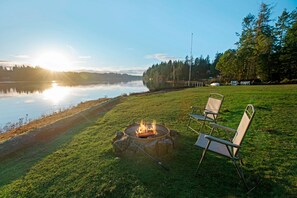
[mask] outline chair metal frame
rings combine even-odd
[[[189,120],[187,124],[187,128],[190,129],[196,133],[199,134],[203,129],[207,122],[208,123],[216,123],[218,115],[224,99],[224,96],[220,94],[216,93],[211,93],[208,98],[207,104],[206,105],[202,112],[198,107],[194,106],[191,107],[192,111],[189,115]],[[194,128],[190,126],[192,120],[194,120],[198,122],[201,126],[199,130],[195,130]],[[197,111],[200,110],[200,111],[198,114]]]
[[[229,141],[215,137],[210,135],[200,134],[195,144],[197,146],[204,149],[197,168],[195,175],[197,175],[200,167],[205,155],[208,150],[221,155],[229,158],[232,162],[235,167],[238,174],[240,178],[249,192],[254,188],[250,189],[247,184],[244,176],[243,171],[238,162],[239,161],[241,162],[242,159],[239,153],[240,146],[244,138],[253,118],[255,114],[255,110],[253,105],[249,104],[245,109],[243,116],[237,130],[214,123],[210,124],[212,128],[211,133],[216,129],[221,129],[228,132],[234,132],[235,134],[233,140]]]

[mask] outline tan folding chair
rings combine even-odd
[[[201,132],[206,123],[206,122],[211,123],[213,122],[216,123],[216,120],[219,114],[220,109],[223,102],[224,96],[220,94],[216,93],[211,93],[209,97],[206,105],[203,111],[200,110],[197,114],[197,111],[200,109],[197,107],[192,106],[192,111],[189,115],[189,120],[187,126],[188,128],[197,133]],[[194,128],[190,126],[192,120],[197,121],[201,126],[199,130],[195,130]]]
[[[212,133],[216,129],[220,129],[229,132],[234,132],[235,134],[232,141],[229,141],[212,136],[201,133],[198,138],[195,144],[197,146],[204,149],[195,174],[196,176],[207,151],[211,151],[218,154],[222,155],[231,159],[236,169],[239,176],[242,180],[247,190],[251,190],[248,187],[244,177],[244,175],[240,166],[237,162],[241,159],[239,155],[239,149],[249,127],[254,116],[255,112],[253,105],[249,104],[246,108],[243,115],[237,130],[223,126],[213,123],[210,124],[212,128]]]

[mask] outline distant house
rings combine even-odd
[[[230,83],[233,87],[234,86],[238,85],[238,81],[234,80],[235,81],[231,81]]]
[[[216,82],[212,83],[211,82],[210,86],[220,86],[220,83],[214,83]]]
[[[240,85],[250,85],[252,83],[249,81],[240,81]]]

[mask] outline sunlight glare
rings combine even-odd
[[[44,91],[43,94],[43,98],[51,102],[55,105],[56,105],[67,97],[68,94],[69,96],[69,89],[66,87],[64,87],[58,86],[58,84],[54,82],[52,84],[52,88],[49,89]]]
[[[55,50],[51,50],[53,51],[47,51],[43,53],[41,53],[35,61],[34,65],[39,66],[46,69],[54,71],[66,71],[70,70],[71,63],[67,55],[62,52]]]

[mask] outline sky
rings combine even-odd
[[[170,60],[184,60],[186,56],[191,54],[191,37],[193,33],[192,52],[193,57],[208,56],[212,60],[217,52],[222,52],[235,47],[234,43],[238,41],[237,32],[241,32],[242,19],[250,13],[257,15],[262,2],[273,6],[271,19],[277,19],[285,8],[289,12],[297,8],[297,0],[182,0],[90,0],[86,1],[80,0],[25,0],[0,0],[0,65],[21,65],[40,66],[45,68],[59,71],[70,70],[90,70],[106,72],[116,72],[140,75],[153,64]]]

